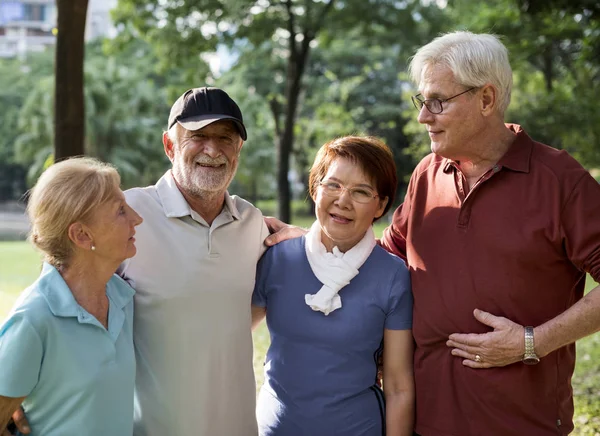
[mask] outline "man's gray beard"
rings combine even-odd
[[[222,195],[227,190],[233,179],[237,170],[237,162],[228,178],[224,182],[224,177],[222,173],[215,177],[204,177],[200,176],[196,173],[191,174],[190,177],[184,177],[180,171],[174,172],[175,178],[188,195],[192,195],[194,197],[204,199]],[[227,166],[223,173],[227,173],[229,169]]]

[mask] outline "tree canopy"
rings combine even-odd
[[[456,29],[498,33],[508,47],[514,72],[513,96],[506,121],[521,123],[533,137],[554,147],[567,149],[590,169],[600,167],[599,137],[600,121],[594,97],[599,90],[600,33],[597,2],[587,1],[464,0],[440,1],[332,0],[285,0],[270,2],[259,0],[120,0],[114,14],[120,31],[116,39],[88,43],[85,54],[84,119],[84,152],[115,163],[122,173],[125,186],[153,183],[168,166],[159,141],[171,103],[187,88],[212,84],[226,89],[242,107],[249,134],[232,191],[254,200],[279,196],[279,217],[288,218],[290,198],[305,199],[307,174],[318,146],[337,136],[356,133],[381,136],[395,152],[401,182],[405,182],[417,160],[429,151],[429,141],[408,98],[416,90],[406,75],[407,62],[416,49],[440,33]],[[29,184],[53,160],[55,148],[54,52],[27,55],[27,59],[0,60],[0,102],[5,109],[0,114],[0,153],[5,181],[0,176],[0,196],[13,198],[26,182],[10,182],[28,175]],[[222,67],[214,69],[215,59]]]

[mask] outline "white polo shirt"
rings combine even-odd
[[[210,226],[190,207],[177,187],[169,170],[153,187],[128,189],[125,194],[128,203],[145,219],[136,232],[137,255],[123,264],[122,274],[135,287],[134,339],[137,361],[136,396],[134,434],[138,436],[190,435],[199,436],[248,436],[257,434],[255,412],[255,383],[252,360],[253,354],[250,307],[257,262],[265,250],[263,241],[268,234],[261,212],[243,199],[226,194],[224,208]]]

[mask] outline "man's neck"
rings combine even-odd
[[[186,192],[178,185],[177,185],[180,191],[191,208],[193,210],[201,216],[207,223],[210,226],[214,220],[221,212],[224,206],[226,192],[197,192],[193,194]]]
[[[480,145],[472,148],[469,156],[462,157],[456,160],[461,171],[469,181],[478,179],[494,167],[509,149],[514,141],[515,135],[507,128],[502,123],[502,126],[492,131],[488,130],[484,133],[485,135],[479,143]]]

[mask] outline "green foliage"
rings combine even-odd
[[[0,201],[8,199],[15,199],[19,197],[25,188],[25,179],[29,166],[29,161],[24,162],[18,157],[19,152],[15,148],[15,142],[20,134],[20,126],[28,122],[21,117],[20,109],[26,103],[29,94],[38,82],[53,72],[53,60],[52,53],[43,53],[28,57],[24,60],[14,59],[0,59],[0,109],[0,159]],[[51,146],[51,142],[45,145]]]
[[[575,398],[576,411],[576,415],[574,420],[576,429],[573,435],[586,436],[596,436],[600,430],[600,403],[598,400],[598,391],[600,384],[600,335],[596,334],[578,341],[577,346],[577,363],[575,373],[573,377],[573,390]]]
[[[153,53],[141,40],[131,44],[116,56],[108,56],[101,40],[87,46],[85,73],[86,133],[85,153],[112,163],[119,169],[125,187],[153,183],[170,165],[164,154],[161,139],[170,107],[168,94],[172,89],[165,85],[169,80],[169,75],[163,75],[158,71]],[[54,79],[52,70],[39,69],[33,72],[32,68],[21,80],[28,84],[21,89],[24,97],[21,102],[15,101],[7,117],[19,120],[10,141],[0,149],[18,163],[28,168],[27,178],[29,186],[33,184],[41,172],[53,161]],[[30,56],[36,63],[48,59],[49,53]],[[177,71],[171,73],[173,85],[180,82]]]
[[[53,74],[53,51],[39,54],[32,55],[23,60],[15,59],[0,59],[0,105],[1,109],[0,116],[0,160],[4,162],[14,162],[14,151],[13,144],[18,134],[18,125],[20,121],[19,111],[25,102],[29,93],[38,81]]]
[[[354,133],[381,136],[395,152],[401,182],[406,182],[416,160],[429,151],[429,139],[417,121],[409,96],[416,91],[405,75],[407,61],[417,48],[438,33],[459,28],[499,33],[509,48],[516,80],[506,121],[521,123],[532,137],[556,147],[567,149],[588,168],[600,167],[600,116],[594,96],[599,93],[600,32],[597,3],[588,1],[454,0],[443,10],[428,5],[436,2],[376,0],[354,0],[343,2],[313,1],[266,2],[255,0],[121,0],[115,13],[121,32],[116,40],[95,42],[86,47],[86,152],[117,164],[126,186],[151,183],[170,165],[163,154],[160,136],[171,102],[187,88],[211,83],[227,89],[242,107],[251,135],[242,153],[239,171],[231,190],[253,200],[276,195],[276,145],[281,143],[289,108],[289,70],[301,65],[290,63],[291,55],[306,38],[312,39],[294,115],[292,166],[297,198],[306,198],[302,187],[317,148],[333,137]],[[25,60],[0,60],[0,159],[3,174],[18,175],[26,170],[30,184],[51,159],[53,132],[53,51],[31,55]],[[216,49],[227,68],[213,74],[207,64]],[[2,193],[16,189],[0,176]]]
[[[15,160],[28,168],[27,178],[29,186],[33,184],[39,175],[47,166],[48,159],[53,155],[54,119],[53,115],[54,101],[53,97],[54,81],[52,76],[48,76],[39,80],[30,92],[19,112],[18,132],[21,132],[14,142]]]
[[[327,49],[316,48],[307,79],[307,91],[303,98],[302,108],[297,125],[297,140],[296,153],[306,153],[304,160],[298,159],[299,163],[305,162],[304,167],[297,167],[300,173],[307,173],[317,149],[323,144],[333,138],[350,134],[367,134],[380,137],[388,144],[394,153],[401,181],[406,174],[410,174],[414,165],[412,159],[402,152],[409,145],[403,130],[408,120],[403,113],[410,100],[403,99],[403,90],[407,85],[404,75],[398,73],[406,68],[406,60],[410,54],[400,44],[385,46],[376,45],[370,46],[357,34],[351,33],[348,39],[333,41]]]
[[[600,401],[598,401],[598,391],[600,384],[600,334],[596,333],[577,342],[577,361],[574,375],[572,381],[575,400],[575,415],[574,419],[575,427],[574,436],[596,436],[600,431]],[[588,275],[586,283],[586,293],[593,289],[597,284]]]
[[[144,44],[136,44],[134,51],[132,46],[129,53],[123,53],[118,57],[105,57],[102,48],[98,46],[90,46],[86,66],[86,153],[116,165],[120,172],[125,186],[152,183],[168,166],[161,142],[161,134],[170,108],[167,102],[166,88],[159,86],[162,79],[157,80],[153,73],[151,52]]]

